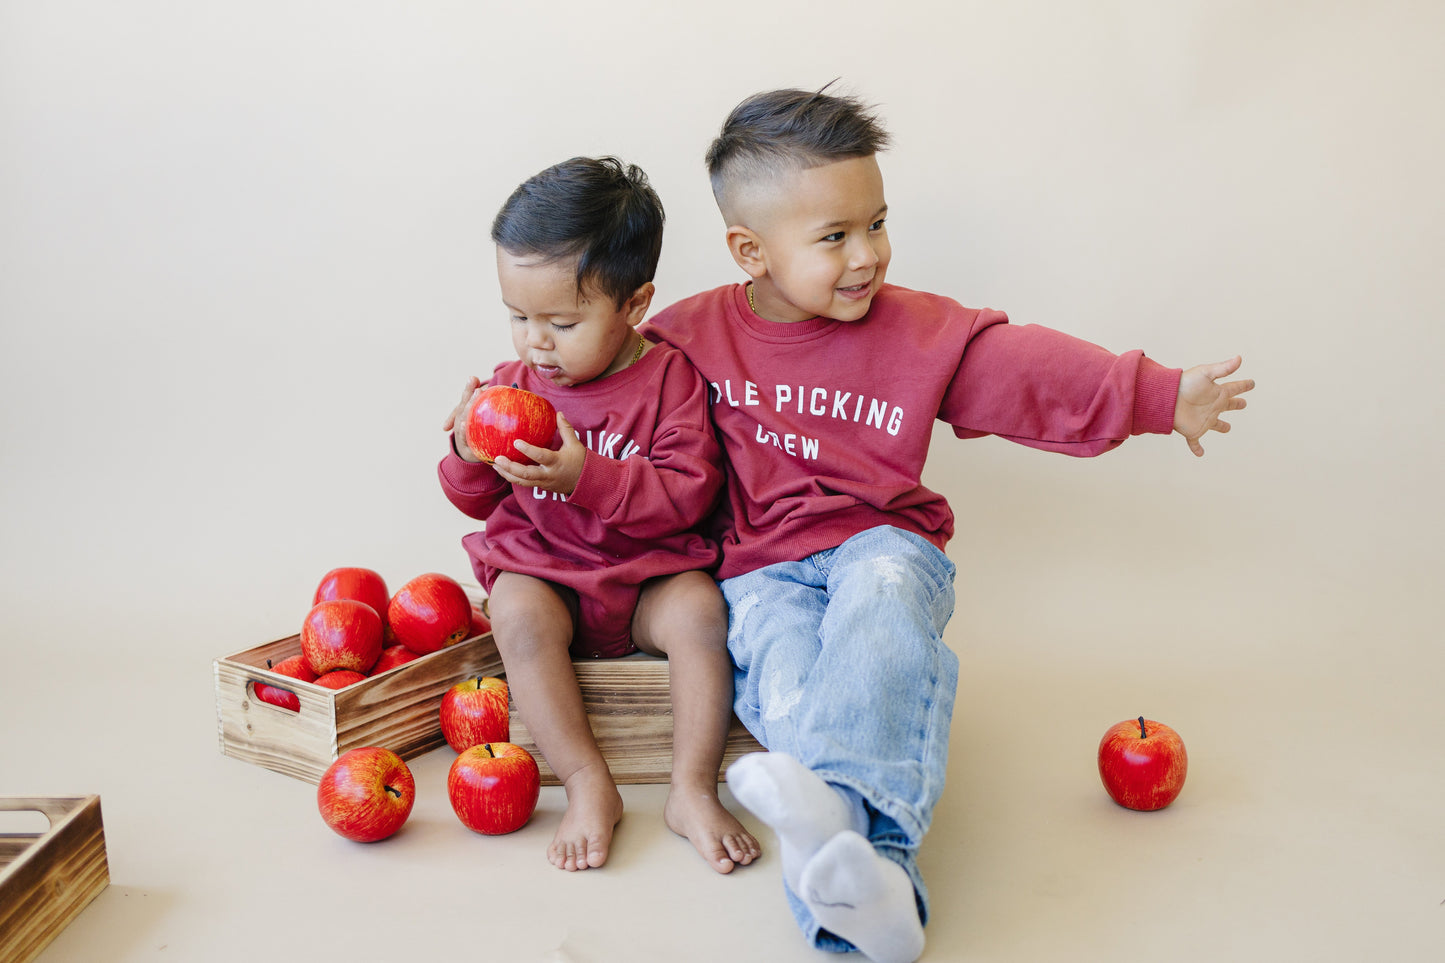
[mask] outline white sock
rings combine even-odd
[[[845,797],[792,756],[776,752],[756,752],[741,757],[728,768],[726,775],[728,785],[739,802],[771,828],[779,838],[784,879],[795,894],[800,892],[800,879],[803,869],[823,845],[842,831],[864,829],[856,823],[862,816]]]
[[[913,884],[903,868],[875,851],[871,844],[855,831],[840,832],[819,849],[804,868],[797,893],[824,928],[854,944],[865,955],[877,963],[912,963],[923,953],[925,937],[918,913]]]

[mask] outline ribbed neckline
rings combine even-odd
[[[820,317],[816,317],[802,321],[788,323],[772,322],[756,314],[749,306],[746,282],[734,286],[731,294],[732,306],[740,321],[747,330],[762,340],[773,342],[793,342],[819,336],[830,331],[842,322]]]

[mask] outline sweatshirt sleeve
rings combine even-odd
[[[1082,457],[1097,455],[1116,447],[1133,434],[1171,432],[1181,370],[1165,368],[1137,351],[1116,355],[1099,346],[1039,325],[1012,325],[998,312],[982,312],[975,324],[956,373],[944,396],[939,417],[953,425],[957,437],[968,438],[991,434],[1035,448]]]
[[[489,464],[468,462],[460,457],[453,447],[438,465],[438,476],[444,493],[450,502],[465,514],[475,519],[486,520],[503,500],[511,494],[511,486]]]
[[[679,354],[676,367],[688,376],[669,378],[662,397],[661,414],[648,453],[636,452],[619,461],[588,450],[581,477],[568,502],[595,512],[604,523],[635,539],[666,538],[694,527],[710,515],[722,490],[721,450],[710,422],[706,384]]]

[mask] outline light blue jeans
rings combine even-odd
[[[877,852],[901,865],[913,882],[923,923],[928,919],[928,896],[915,859],[944,785],[950,727],[958,676],[958,659],[940,638],[954,608],[954,564],[927,540],[894,527],[877,527],[802,560],[776,564],[721,582],[730,612],[728,647],[735,665],[735,713],[764,747],[794,756],[864,811],[856,817]],[[843,953],[855,947],[821,928],[804,903],[788,889],[789,904],[806,936],[819,948]]]

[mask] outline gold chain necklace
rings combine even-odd
[[[749,306],[752,311],[756,314],[756,310],[754,296],[753,284],[750,282],[746,288]]]
[[[640,359],[644,352],[646,344],[646,340],[639,332],[638,337],[638,344],[632,357],[629,362],[628,367],[636,364]]]

